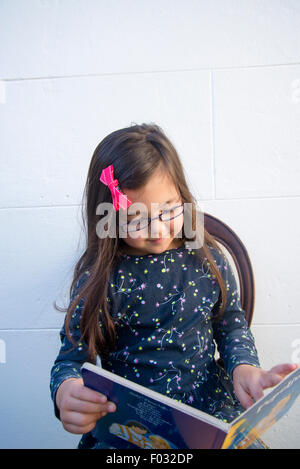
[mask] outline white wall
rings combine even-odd
[[[81,252],[80,202],[92,152],[102,138],[112,131],[135,122],[155,122],[162,126],[177,148],[184,163],[188,180],[197,198],[205,203],[206,211],[219,217],[237,232],[245,244],[252,260],[256,278],[256,303],[253,328],[263,367],[268,368],[279,362],[291,361],[296,341],[300,339],[298,269],[300,246],[299,198],[300,158],[300,3],[296,0],[213,0],[208,2],[200,0],[0,0],[0,26],[1,232],[0,405],[0,446],[4,448],[73,448],[80,437],[66,433],[54,415],[49,390],[49,372],[59,348],[59,331],[64,315],[54,310],[52,301],[66,302],[73,267]],[[300,448],[300,402],[299,398],[291,412],[265,435],[265,441],[275,448]]]

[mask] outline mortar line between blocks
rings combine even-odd
[[[277,67],[283,67],[296,66],[300,65],[300,62],[291,62],[289,63],[260,64],[248,65],[218,66],[214,67],[210,66],[197,67],[189,69],[180,69],[158,70],[150,70],[140,71],[136,70],[132,71],[108,72],[90,73],[82,73],[66,75],[41,76],[21,77],[8,77],[0,78],[1,81],[12,82],[20,81],[41,80],[61,79],[86,78],[90,77],[115,76],[148,74],[176,73],[218,71],[235,71],[251,69],[258,69]]]

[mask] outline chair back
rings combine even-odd
[[[247,251],[241,240],[231,228],[219,219],[207,213],[204,213],[204,226],[206,231],[213,236],[215,240],[223,246],[230,254],[237,270],[240,289],[240,299],[242,308],[245,312],[245,316],[249,326],[251,325],[253,315],[255,296],[255,288],[253,271],[250,259]]]

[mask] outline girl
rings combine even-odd
[[[94,437],[97,421],[117,408],[106,396],[84,387],[79,367],[86,361],[101,363],[108,370],[227,421],[233,419],[263,395],[263,389],[275,385],[297,366],[290,364],[277,365],[269,371],[261,370],[253,337],[240,304],[235,278],[228,261],[216,243],[203,226],[195,226],[197,212],[196,201],[188,189],[183,168],[176,150],[161,128],[156,125],[141,124],[118,130],[105,137],[95,150],[90,164],[85,190],[85,215],[87,222],[87,243],[85,251],[76,264],[70,291],[71,298],[61,333],[61,348],[51,371],[51,394],[57,416],[67,431],[83,435],[78,448],[101,448],[101,441]],[[183,228],[187,217],[183,204],[190,204],[190,221],[195,234],[187,235]],[[113,203],[114,209],[106,219],[104,214],[99,218],[99,207]],[[200,229],[204,235],[201,247],[191,248],[189,244],[197,238]],[[225,367],[221,368],[215,361],[215,342]],[[138,214],[129,210],[137,203],[143,208]],[[101,221],[106,223],[107,232],[98,228]]]

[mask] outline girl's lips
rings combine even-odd
[[[152,240],[150,239],[149,238],[149,242],[156,244],[158,244],[162,242],[163,240],[163,238],[157,238]]]

